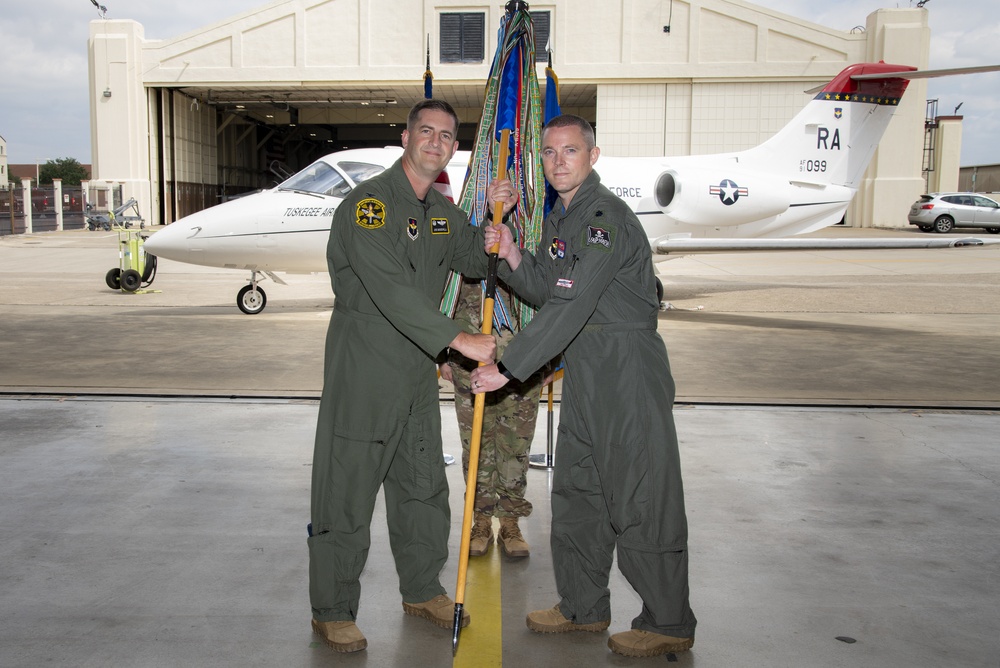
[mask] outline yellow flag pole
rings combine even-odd
[[[485,393],[475,394],[473,422],[470,439],[469,463],[467,476],[455,602],[455,609],[453,625],[453,657],[457,652],[458,641],[460,636],[465,594],[471,536],[470,535],[473,518],[482,430],[485,406]],[[491,335],[492,327],[499,246],[499,242],[488,251],[490,258],[486,291],[484,296],[481,334]],[[502,129],[501,134],[497,173],[497,179],[502,180],[507,178],[507,164],[509,153],[510,129]],[[502,224],[503,210],[503,202],[494,202],[493,220],[495,225]],[[485,366],[485,362],[478,365]]]

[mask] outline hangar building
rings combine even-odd
[[[279,0],[169,40],[145,40],[143,26],[131,20],[91,21],[89,45],[93,179],[122,185],[124,198],[135,197],[146,220],[165,224],[237,193],[273,185],[283,173],[296,171],[323,154],[346,147],[397,145],[409,106],[423,97],[423,73],[429,56],[435,96],[448,100],[460,114],[462,148],[470,148],[504,9],[497,0]],[[930,36],[926,9],[882,9],[862,18],[850,32],[834,30],[738,0],[553,0],[531,3],[540,81],[544,86],[545,44],[550,45],[563,108],[594,122],[603,154],[612,156],[687,155],[739,150],[761,143],[782,127],[812,96],[804,91],[827,82],[850,63],[880,61],[927,68]],[[900,104],[846,219],[856,226],[904,226],[909,205],[926,189],[923,176],[926,82],[914,80]]]

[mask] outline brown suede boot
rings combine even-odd
[[[483,556],[487,553],[493,541],[492,522],[492,517],[479,513],[475,513],[474,518],[474,522],[470,532],[470,541],[469,556]]]
[[[402,605],[406,614],[424,618],[443,628],[452,629],[454,622],[455,602],[446,595],[442,594],[428,601],[421,603],[408,603],[404,601]],[[463,609],[461,627],[467,627],[470,622],[469,612]]]
[[[587,632],[600,632],[606,630],[610,624],[610,620],[604,620],[596,622],[583,624],[577,624],[564,617],[558,605],[550,609],[544,610],[538,610],[528,613],[526,620],[527,627],[536,633],[559,633],[580,631]]]
[[[314,632],[320,636],[325,644],[338,652],[349,653],[364,650],[367,646],[367,640],[353,621],[338,621],[322,622],[312,619],[312,627]]]
[[[523,537],[519,528],[517,517],[500,517],[500,528],[498,536],[498,543],[507,557],[514,558],[522,558],[530,556],[530,547]]]
[[[649,657],[658,656],[670,652],[678,652],[688,650],[694,645],[694,637],[684,638],[668,636],[636,629],[625,632],[616,633],[609,638],[608,645],[613,652],[627,657]]]

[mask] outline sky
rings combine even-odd
[[[10,163],[40,163],[69,156],[85,164],[91,162],[87,49],[90,21],[101,18],[91,0],[3,0],[0,15],[0,61],[3,65],[3,84],[0,95],[0,135],[6,139]],[[931,30],[930,69],[1000,64],[1000,19],[996,10],[998,0],[926,0]],[[938,98],[938,115],[950,115],[961,102],[959,114],[964,116],[961,166],[1000,163],[1000,72],[929,80],[928,98]],[[266,0],[212,0],[204,2],[177,3],[160,0],[98,0],[107,7],[107,18],[136,20],[143,25],[146,39],[167,39],[265,5]],[[846,31],[865,24],[867,15],[879,8],[915,7],[917,0],[841,0],[820,4],[813,0],[758,0],[755,4],[832,28]]]

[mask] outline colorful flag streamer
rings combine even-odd
[[[533,27],[527,3],[517,0],[511,0],[507,5],[498,34],[498,46],[486,85],[484,106],[460,202],[474,225],[489,224],[486,188],[498,171],[495,162],[500,153],[499,139],[504,129],[510,130],[508,177],[519,191],[520,197],[513,215],[514,236],[520,248],[533,252],[540,242],[545,193],[540,150],[543,107],[535,67]],[[535,309],[514,295],[509,306],[498,298],[494,305],[494,328],[524,326],[531,320]],[[461,285],[461,275],[454,274],[449,278],[440,309],[449,316],[454,314]]]

